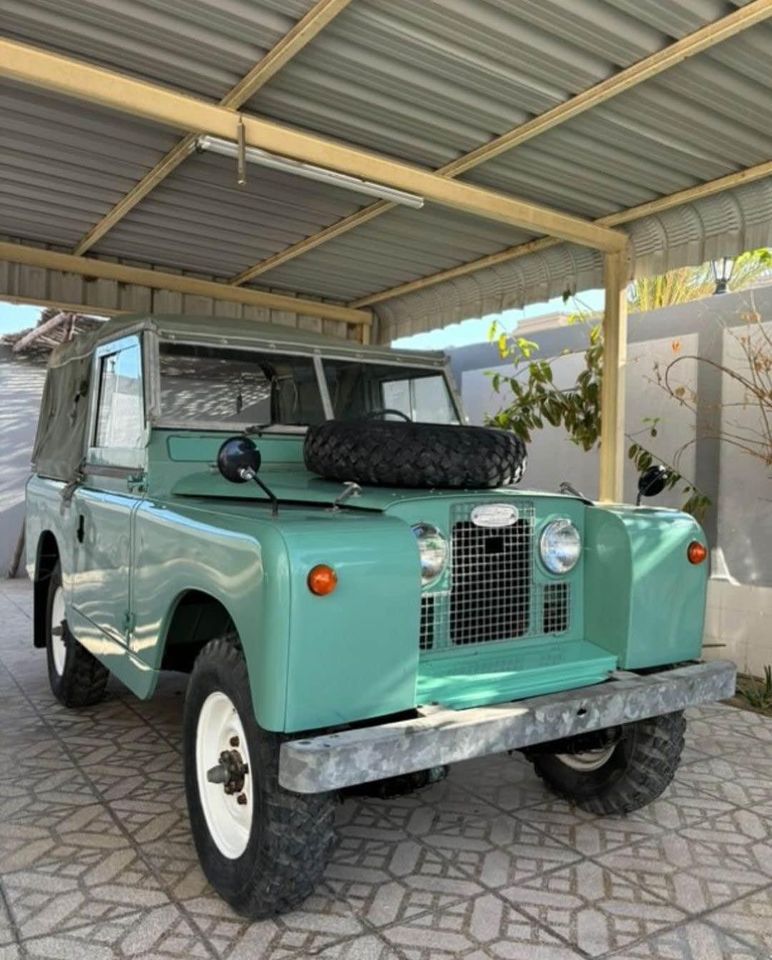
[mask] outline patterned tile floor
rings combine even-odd
[[[108,700],[93,710],[68,711],[56,704],[48,690],[43,653],[31,648],[30,591],[27,582],[0,582],[0,935],[0,960],[31,958],[222,958],[226,960],[291,960],[314,956],[329,960],[577,960],[583,958],[674,960],[758,960],[772,956],[772,720],[718,705],[690,711],[688,749],[676,780],[662,800],[624,819],[593,817],[549,796],[524,761],[504,756],[457,765],[445,782],[409,797],[385,801],[349,799],[339,807],[339,843],[322,885],[300,911],[269,921],[251,924],[238,917],[212,892],[200,872],[189,834],[182,787],[180,720],[185,678],[170,674],[152,702],[140,702],[113,683]]]

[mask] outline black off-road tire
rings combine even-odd
[[[279,747],[286,737],[261,729],[255,720],[246,664],[242,651],[231,638],[219,638],[209,642],[197,657],[188,685],[184,709],[183,732],[186,795],[193,837],[203,871],[215,890],[239,913],[251,919],[260,919],[290,910],[300,905],[314,890],[321,878],[334,845],[334,827],[335,795],[331,793],[304,795],[286,791],[278,782]],[[236,707],[246,738],[250,760],[248,776],[252,777],[253,811],[251,830],[246,848],[239,858],[230,859],[221,852],[210,832],[198,792],[196,764],[196,734],[199,714],[206,698],[214,691],[224,691]]]
[[[50,687],[55,697],[66,707],[74,708],[91,706],[98,703],[104,698],[110,671],[71,635],[65,620],[59,625],[66,648],[66,656],[61,674],[57,672],[53,655],[52,613],[55,595],[62,584],[60,566],[58,562],[50,574],[46,598],[44,627],[47,665]]]
[[[532,757],[536,772],[554,793],[589,812],[604,815],[624,815],[640,809],[660,796],[672,781],[678,766],[683,748],[686,722],[680,711],[624,725],[619,728],[619,739],[611,755],[599,769],[587,772],[575,770],[563,762],[557,754],[539,753]]]
[[[343,482],[352,481],[367,485],[419,488],[489,488],[517,483],[523,476],[526,464],[526,448],[519,438],[505,431],[480,427],[392,421],[359,420],[355,421],[328,421],[307,430],[304,446],[305,467],[324,478]]]

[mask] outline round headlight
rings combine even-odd
[[[426,586],[438,578],[444,570],[448,554],[448,542],[438,529],[430,524],[421,522],[413,525],[411,529],[417,541],[421,565],[421,575],[422,585]]]
[[[573,569],[579,559],[581,551],[581,540],[579,532],[569,519],[560,519],[548,523],[542,531],[539,544],[541,560],[549,571],[555,574],[564,574]]]

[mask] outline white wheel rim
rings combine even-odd
[[[62,586],[57,586],[51,608],[51,620],[50,627],[52,660],[55,672],[58,676],[62,676],[64,671],[67,651],[64,636],[63,622],[65,618],[64,592]]]
[[[591,772],[597,770],[605,764],[613,753],[617,744],[613,743],[607,746],[591,750],[574,753],[564,753],[556,754],[557,759],[572,769],[583,772]]]
[[[198,719],[196,735],[196,766],[199,797],[210,834],[220,852],[229,859],[236,859],[244,853],[248,844],[252,826],[253,806],[252,773],[247,743],[242,723],[235,705],[225,693],[217,691],[209,695],[202,706]],[[219,764],[221,753],[236,749],[249,770],[244,778],[243,787],[239,793],[227,793],[223,784],[210,782],[207,773]]]

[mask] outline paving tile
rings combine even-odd
[[[175,960],[179,958],[201,960],[214,956],[212,949],[203,941],[195,927],[177,906],[167,903],[139,912],[127,912],[119,916],[112,916],[74,929],[59,930],[49,935],[23,940],[23,948],[27,958],[61,960],[122,960],[127,957],[136,960]]]
[[[679,833],[670,833],[653,839],[637,843],[629,849],[621,849],[599,858],[598,862],[620,874],[633,884],[648,890],[691,915],[713,909],[767,885],[770,879],[764,873],[750,869],[746,863],[727,857],[722,853]]]
[[[124,880],[133,875],[128,870],[119,883],[105,884],[84,890],[80,888],[76,880],[27,872],[20,872],[5,878],[9,905],[23,939],[44,935],[59,934],[68,929],[75,929],[89,923],[115,921],[142,908],[156,907],[168,903],[168,899],[157,891],[141,888],[134,884],[124,884]]]
[[[613,960],[761,960],[756,951],[747,945],[713,926],[703,922],[693,921],[682,925],[613,955]]]
[[[506,814],[498,813],[492,816],[469,815],[463,816],[446,812],[440,807],[434,818],[425,824],[425,830],[417,834],[423,844],[435,850],[459,867],[479,879],[485,886],[495,888],[513,883],[533,875],[568,864],[581,858],[581,854],[525,821]]]
[[[429,910],[436,911],[479,894],[483,889],[482,885],[453,863],[451,859],[430,848],[384,816],[381,805],[348,800],[338,820],[338,843],[325,874],[326,885],[339,901],[346,903],[355,915],[376,927],[406,919]]]
[[[93,805],[99,799],[87,778],[74,768],[70,767],[57,771],[45,771],[34,774],[23,780],[18,778],[0,779],[0,822],[9,821],[35,823],[69,813],[75,807]]]
[[[160,802],[129,797],[109,803],[108,807],[156,875],[163,890],[175,901],[212,893],[211,889],[203,874],[194,845],[189,823],[184,795],[181,791],[176,801]]]
[[[756,712],[724,704],[717,703],[706,705],[700,709],[700,717],[709,721],[718,729],[732,729],[768,742],[772,740],[772,718]]]
[[[747,869],[758,871],[765,874],[772,881],[772,821],[750,809],[736,809],[728,813],[683,830],[682,834],[687,840],[696,841],[716,852],[721,856],[738,860],[746,865]]]
[[[763,958],[772,955],[772,885],[762,890],[750,895],[707,915],[705,919],[715,926],[759,950]]]
[[[10,915],[6,906],[2,891],[0,891],[0,960],[2,956],[1,950],[3,945],[7,945],[11,943],[15,940],[15,936],[12,925]]]
[[[716,797],[679,778],[680,768],[675,778],[660,797],[624,819],[633,819],[637,821],[647,821],[666,830],[676,830],[732,810],[735,806],[728,801]]]
[[[586,812],[562,800],[555,799],[520,811],[513,811],[513,815],[544,832],[585,856],[597,856],[619,847],[628,846],[636,841],[663,833],[666,828],[650,817],[637,812],[626,817],[600,817]]]
[[[764,747],[762,741],[752,738],[747,731],[733,725],[723,726],[712,718],[708,719],[701,719],[687,721],[686,740],[687,744],[700,752],[709,756],[736,756],[747,749],[749,740],[760,747]]]
[[[0,780],[18,780],[26,783],[43,781],[51,773],[71,769],[72,761],[61,744],[39,720],[33,713],[30,724],[10,735],[5,732],[0,732]],[[0,731],[7,731],[8,727],[0,716]]]
[[[16,944],[8,944],[4,945],[0,945],[0,960],[23,960],[22,948]]]
[[[598,863],[587,860],[560,870],[527,880],[502,891],[505,897],[520,910],[566,941],[593,957],[622,948],[644,937],[648,937],[685,919],[684,912]]]
[[[239,916],[219,897],[214,894],[184,901],[184,909],[198,930],[213,947],[217,955],[225,960],[252,960],[259,957],[281,958],[295,954],[306,957],[347,938],[361,937],[367,932],[363,923],[354,914],[347,903],[322,886],[299,909],[265,921],[253,922]]]
[[[455,960],[460,957],[478,960],[491,957],[510,958],[514,960],[579,960],[581,955],[558,937],[493,894],[488,893],[441,911],[425,914],[410,921],[397,924],[383,931],[384,938],[393,943],[408,960]]]
[[[736,806],[755,808],[766,803],[772,802],[772,771],[768,778],[752,768],[730,757],[720,757],[703,760],[680,769],[676,776],[678,782],[703,794],[710,794]]]
[[[523,809],[548,800],[552,795],[541,779],[536,775],[531,764],[518,756],[512,757],[506,756],[504,761],[491,762],[491,758],[484,758],[464,764],[463,776],[457,776],[456,782],[486,802],[508,812],[518,809]]]
[[[336,944],[321,951],[315,956],[321,960],[405,960],[402,956],[394,951],[386,942],[376,935],[365,935]]]

